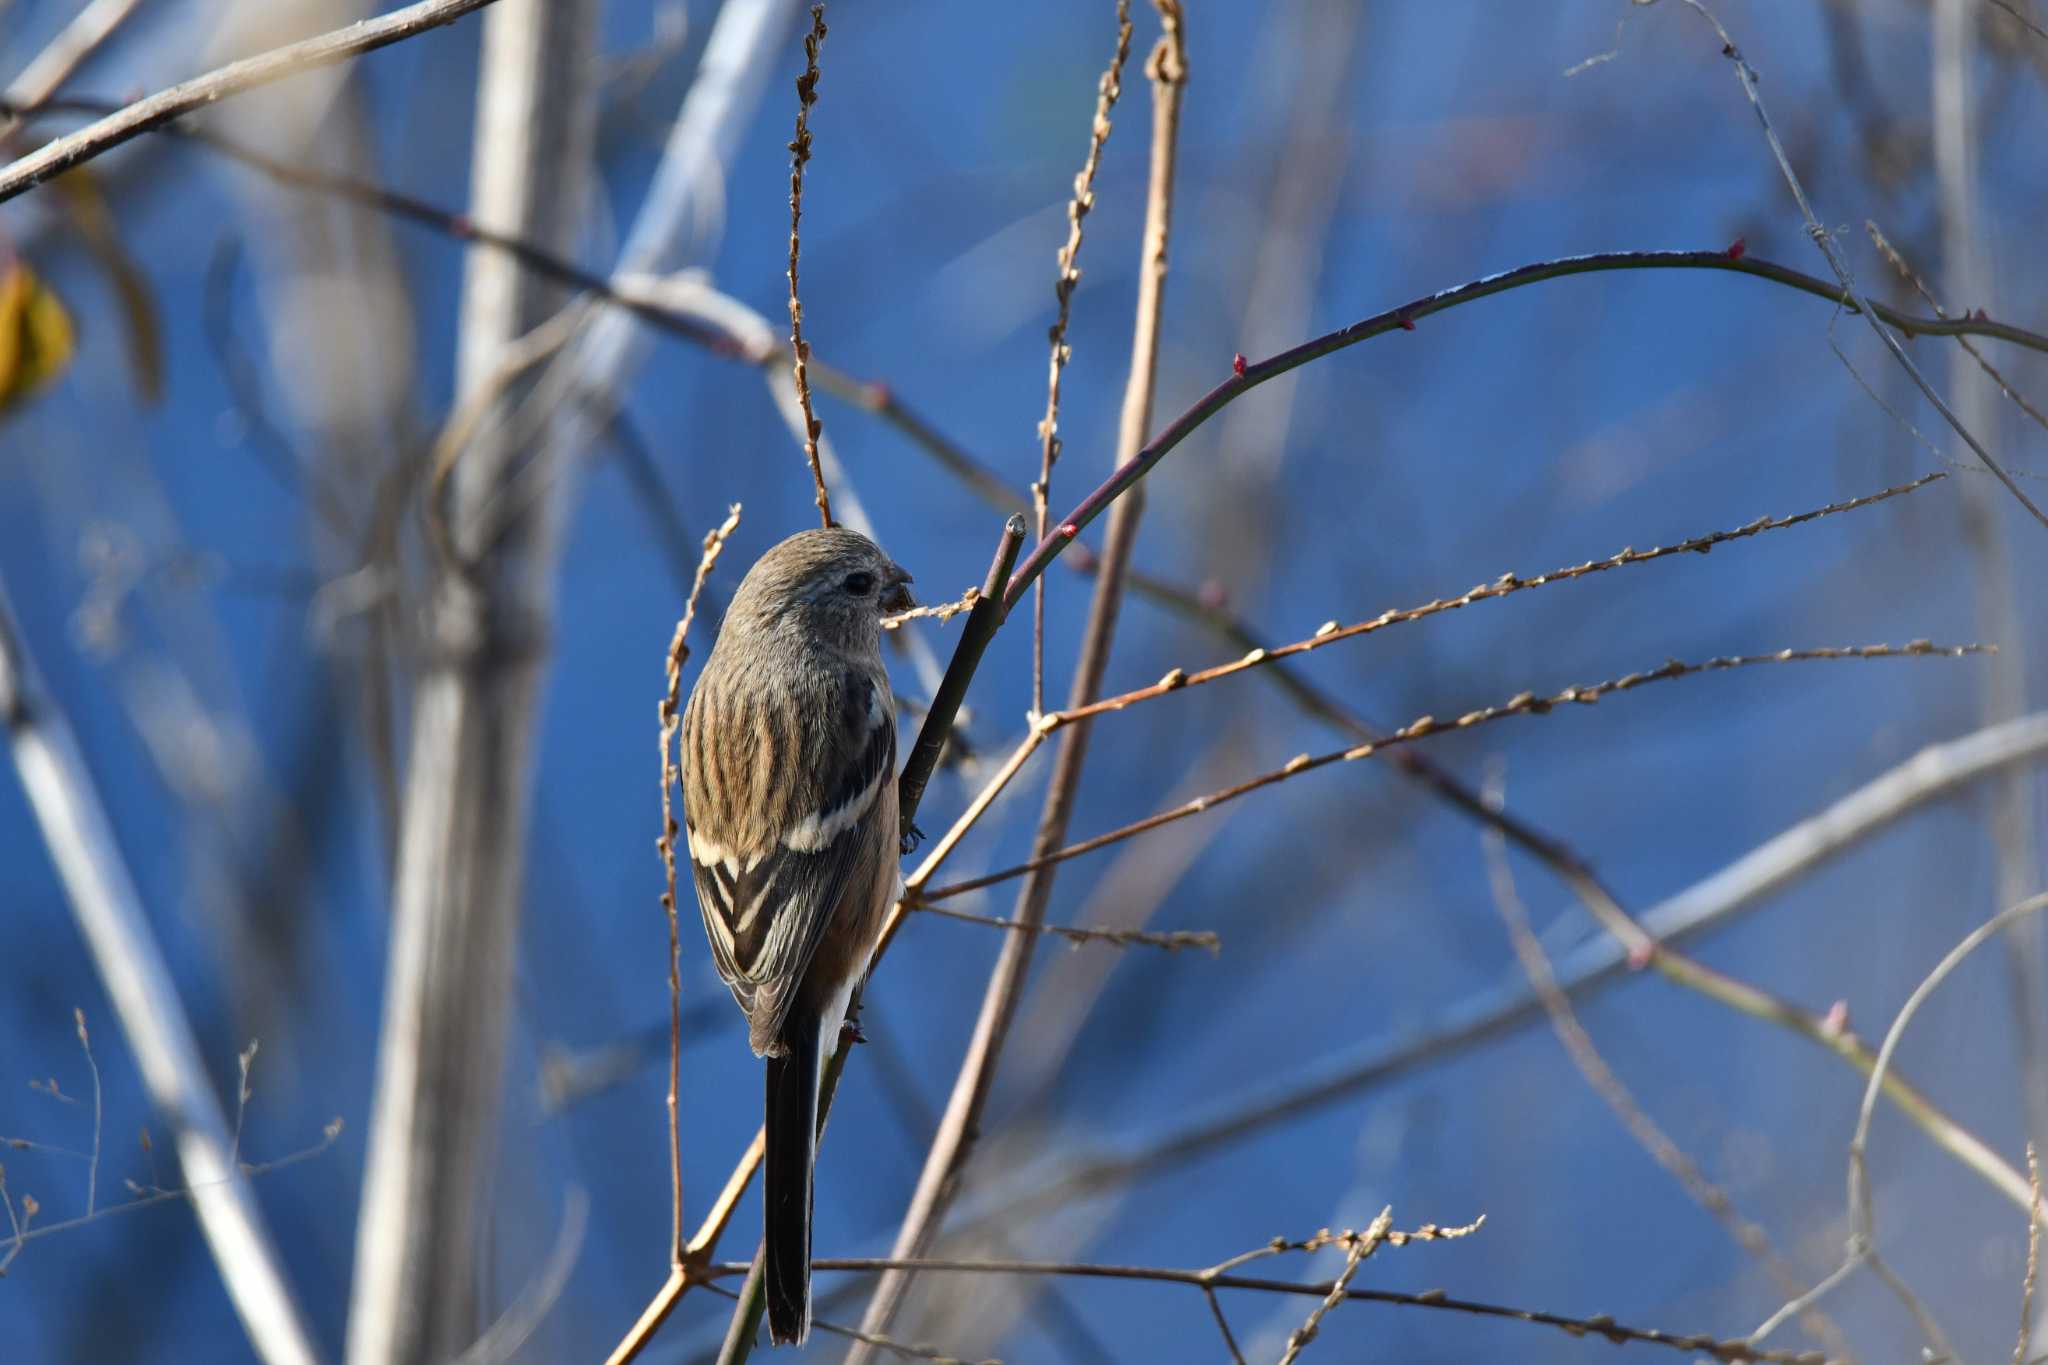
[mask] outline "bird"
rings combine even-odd
[[[773,1342],[801,1344],[811,1328],[811,1214],[820,1080],[857,986],[863,981],[900,878],[894,699],[879,648],[882,616],[910,606],[909,575],[866,536],[840,526],[796,533],[763,553],[740,582],[686,706],[683,724],[683,805],[688,859],[714,964],[747,1019],[752,1052],[766,1059],[763,1247],[767,1314]]]

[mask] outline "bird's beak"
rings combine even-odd
[[[884,590],[880,598],[880,605],[886,612],[898,612],[911,609],[916,605],[907,585],[913,581],[912,576],[900,567],[892,563],[886,573]]]

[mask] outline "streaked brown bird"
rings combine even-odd
[[[820,1078],[853,994],[867,970],[900,876],[894,702],[880,652],[881,616],[909,606],[909,575],[864,536],[840,527],[800,532],[770,549],[744,575],[684,716],[684,809],[688,852],[702,917],[716,966],[749,1021],[751,1047],[766,1060],[764,1261],[767,1314],[775,1343],[802,1343],[810,1327],[811,1210]]]

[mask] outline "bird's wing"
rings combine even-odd
[[[890,694],[863,673],[848,672],[835,696],[800,723],[823,728],[824,744],[812,744],[770,722],[767,706],[700,707],[701,686],[685,719],[685,811],[689,856],[702,916],[717,968],[749,1017],[756,1052],[771,1050],[816,949],[873,840],[880,803],[894,800],[895,728]],[[716,709],[742,731],[713,743],[700,713]],[[823,753],[817,772],[799,772],[800,754]]]

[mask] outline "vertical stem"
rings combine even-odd
[[[1978,7],[1969,0],[1937,0],[1933,15],[1932,100],[1944,287],[1951,312],[1965,316],[1989,297],[1990,278],[1977,227],[1979,197],[1976,132],[1971,106],[1971,71],[1975,60]],[[1981,721],[1987,728],[2018,717],[2024,706],[2025,635],[2013,592],[2012,565],[2003,522],[2003,501],[1983,479],[1960,480],[1965,535],[1976,554],[1976,618],[1978,635],[2002,646],[1982,672]],[[2016,922],[2005,937],[2016,1019],[2019,1065],[2027,1129],[2037,1142],[2048,1142],[2048,986],[2043,922]],[[2015,768],[1992,778],[1990,822],[1997,859],[1996,905],[2016,904],[2039,886],[2031,775]],[[1962,346],[1950,348],[1950,387],[1958,419],[1988,446],[1997,446],[2002,412],[1988,378]]]

